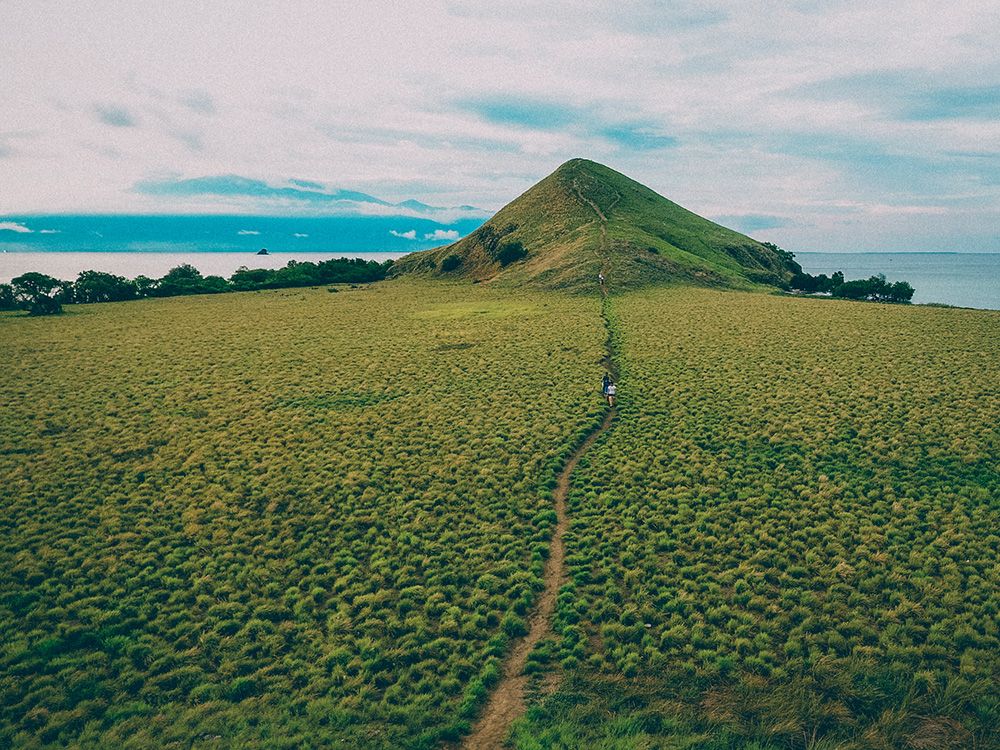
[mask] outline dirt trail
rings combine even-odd
[[[594,211],[600,223],[601,242],[597,251],[601,264],[600,274],[607,278],[610,268],[610,247],[607,229],[608,217],[596,202],[585,196],[575,179],[573,185],[573,191],[578,199]],[[621,194],[616,192],[615,197],[608,209],[609,214],[621,199]],[[607,284],[603,283],[600,289],[602,296],[606,298],[608,294]]]
[[[615,406],[607,409],[602,423],[591,431],[571,455],[558,477],[554,497],[557,519],[543,575],[544,588],[537,606],[529,619],[527,635],[517,641],[504,664],[501,680],[493,692],[481,717],[460,746],[466,750],[500,750],[513,722],[526,712],[525,700],[529,679],[523,672],[528,656],[541,639],[550,632],[559,589],[566,580],[564,535],[568,526],[567,501],[572,475],[581,458],[602,433],[609,429],[617,411]],[[602,274],[606,274],[609,268],[610,252],[607,231],[608,218],[598,205],[583,194],[574,181],[574,191],[579,199],[594,211],[600,223],[601,241],[598,254],[602,262]],[[608,351],[602,362],[609,373],[617,380],[617,371],[613,360],[609,328]],[[607,326],[607,284],[601,284],[602,303],[601,314]],[[556,685],[558,675],[550,672],[543,686],[544,692],[550,692]],[[621,196],[617,195],[611,205],[612,209]]]
[[[607,217],[595,202],[583,195],[581,190],[574,180],[574,190],[578,198],[592,209],[597,215],[602,223],[603,224],[607,224]]]
[[[609,428],[615,415],[615,408],[607,411],[601,424],[591,431],[570,457],[558,478],[554,498],[557,521],[550,545],[549,556],[544,569],[544,589],[536,609],[529,619],[529,633],[515,644],[504,665],[501,680],[493,692],[482,716],[461,746],[470,750],[489,750],[501,748],[513,721],[525,712],[525,694],[529,679],[523,672],[528,656],[539,641],[549,632],[559,589],[566,580],[564,535],[568,525],[567,500],[572,474],[580,459],[600,435]]]

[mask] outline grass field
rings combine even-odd
[[[285,290],[80,306],[55,319],[0,314],[0,708],[0,747],[433,748],[464,733],[500,675],[501,660],[536,599],[553,524],[552,490],[559,466],[604,413],[597,391],[607,333],[597,299],[481,285],[396,280],[362,288]],[[997,748],[1000,554],[1000,313],[863,304],[678,287],[611,297],[606,307],[621,377],[618,417],[573,472],[565,544],[568,582],[560,593],[552,632],[528,659],[527,672],[562,674],[560,689],[535,703],[514,729],[516,747],[764,749]]]
[[[3,508],[0,568],[0,746],[167,747],[428,747],[464,728],[495,678],[508,635],[518,633],[535,594],[552,522],[549,484],[562,456],[601,413],[594,378],[605,336],[596,301],[397,281],[365,289],[280,291],[83,306],[55,319],[0,316],[0,500]]]
[[[520,723],[517,747],[994,748],[998,745],[1000,568],[1000,380],[1000,313],[854,304],[686,289],[630,294],[611,303],[622,372],[621,418],[575,473],[567,540],[569,584],[561,592],[554,643],[538,658],[561,659],[571,678],[560,693]]]

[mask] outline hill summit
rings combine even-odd
[[[394,265],[392,275],[413,273],[581,290],[594,287],[599,273],[605,274],[612,289],[661,283],[682,282],[724,286],[745,286],[752,283],[783,285],[798,267],[789,254],[696,215],[615,170],[589,160],[573,158],[506,206],[475,232],[450,245],[405,256]]]

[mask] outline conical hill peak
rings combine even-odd
[[[638,182],[606,166],[586,159],[571,159],[500,210],[477,231],[450,245],[409,255],[397,262],[393,275],[417,273],[446,277],[579,290],[595,289],[599,273],[606,277],[610,288],[625,288],[653,284],[682,282],[726,286],[747,286],[755,283],[780,284],[787,281],[795,266],[787,254],[686,210]]]

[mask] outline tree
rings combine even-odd
[[[800,271],[794,274],[791,281],[791,288],[810,293],[830,293],[840,286],[844,283],[844,276],[842,271],[835,272],[828,278],[824,273],[814,276],[808,273]]]
[[[202,275],[200,271],[192,265],[186,263],[169,270],[160,280],[161,284],[181,284],[200,281],[202,279]]]
[[[58,289],[56,290],[55,299],[61,304],[71,304],[75,302],[75,285],[73,282],[65,281],[60,281]]]
[[[833,290],[834,296],[850,299],[867,300],[884,302],[907,303],[912,299],[914,289],[908,282],[900,281],[890,284],[882,273],[863,280],[847,281]]]
[[[908,282],[900,281],[889,284],[883,274],[873,275],[869,279],[845,281],[843,271],[834,272],[829,279],[825,274],[813,275],[803,272],[794,274],[791,283],[792,288],[806,292],[828,292],[839,298],[901,303],[909,303],[914,293],[914,289]]]
[[[227,281],[218,276],[205,278],[197,269],[189,264],[184,264],[171,269],[160,279],[156,288],[149,293],[158,296],[173,296],[191,294],[214,293],[226,291],[230,288]]]
[[[60,293],[65,294],[67,284],[50,276],[36,272],[28,272],[11,280],[11,285],[14,298],[19,308],[27,309],[30,315],[42,315],[57,314],[62,312]]]
[[[14,295],[13,287],[9,284],[0,284],[0,311],[16,310],[18,307]]]
[[[386,277],[391,261],[381,264],[375,261],[367,261],[360,259],[338,258],[318,263],[319,283],[364,283],[382,280]]]
[[[144,275],[138,275],[134,281],[136,292],[139,297],[143,297],[154,296],[159,283],[158,280],[152,279]]]
[[[251,291],[265,288],[274,275],[273,271],[266,269],[250,269],[245,266],[241,266],[233,274],[230,278],[230,283],[233,290],[238,291]]]
[[[200,293],[222,293],[230,290],[229,282],[223,277],[216,275],[211,275],[203,278],[200,287]]]
[[[892,284],[890,291],[890,297],[891,301],[905,303],[910,302],[915,291],[913,287],[906,281],[897,281]]]
[[[74,287],[75,300],[80,303],[92,303],[118,301],[133,299],[137,296],[136,284],[123,277],[97,271],[84,271],[79,274]]]
[[[276,270],[239,268],[230,279],[230,289],[240,291],[274,288],[313,286],[334,283],[365,283],[384,279],[389,265],[361,259],[338,258],[317,263],[290,261],[284,268]]]
[[[853,280],[844,283],[833,290],[833,295],[840,298],[858,300],[865,300],[869,299],[872,293],[872,286],[870,280]]]
[[[760,243],[775,254],[785,269],[789,271],[794,275],[802,274],[802,268],[800,264],[794,260],[794,254],[790,251],[785,250],[774,243],[767,242]]]

